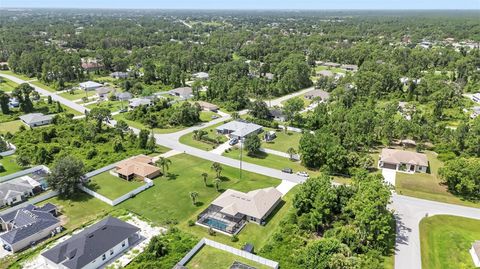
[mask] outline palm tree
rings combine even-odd
[[[219,185],[221,181],[219,178],[217,178],[214,180],[214,184],[216,191],[217,189],[217,193],[219,190]]]
[[[214,162],[211,167],[211,169],[215,171],[216,173],[216,178],[220,178],[221,174],[221,173],[223,169],[220,163]]]
[[[290,160],[291,160],[295,159],[293,158],[295,154],[297,154],[296,150],[292,147],[290,147],[289,149],[288,147],[287,154],[289,154],[289,156]]]
[[[170,164],[172,163],[171,160],[168,159],[164,157],[161,157],[154,163],[158,166],[162,167],[162,176],[165,175],[166,170],[168,170]]]
[[[203,174],[202,172],[201,176],[203,177],[203,180],[206,187],[207,185],[207,180],[208,174],[204,172]]]
[[[192,201],[193,205],[196,205],[197,199],[199,195],[198,192],[193,191],[189,193],[190,197]]]

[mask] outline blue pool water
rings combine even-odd
[[[222,221],[215,219],[214,219],[209,218],[205,220],[205,224],[213,228],[219,229],[220,230],[225,231],[228,225],[228,224]]]

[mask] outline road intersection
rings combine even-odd
[[[399,195],[393,193],[390,207],[394,212],[397,224],[397,233],[395,251],[395,269],[421,269],[421,252],[420,247],[419,224],[422,218],[428,216],[445,214],[466,217],[476,219],[480,219],[480,209],[443,203],[420,199]],[[214,162],[233,167],[240,168],[240,161],[189,146],[183,144],[179,142],[180,137],[196,130],[205,128],[230,119],[230,114],[222,113],[220,118],[215,120],[185,129],[178,132],[167,134],[156,134],[155,137],[157,144],[167,147],[177,152],[181,152]],[[289,181],[293,184],[303,183],[306,178],[292,174],[287,174],[278,170],[250,163],[242,162],[242,169],[251,172],[265,175],[285,181]],[[58,101],[62,104],[82,113],[89,110],[78,104],[35,85],[31,84],[41,95],[51,96],[53,100]],[[314,89],[309,88],[298,92],[285,96],[270,101],[271,106],[279,105],[283,102],[289,99],[303,94]],[[28,82],[10,75],[0,73],[0,76],[11,80],[19,84]],[[140,130],[130,127],[136,134]],[[112,120],[109,124],[114,125],[116,122]],[[239,114],[245,114],[246,110],[239,112]]]

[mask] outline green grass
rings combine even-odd
[[[6,78],[3,78],[2,76],[1,80],[4,81],[0,83],[0,90],[4,91],[5,92],[9,92],[14,91],[12,90],[18,86],[18,84]]]
[[[211,117],[215,115],[218,116],[218,114],[210,111],[201,111],[200,114],[200,120],[203,122],[208,122],[214,119]]]
[[[188,268],[197,269],[228,268],[232,265],[234,261],[237,261],[250,266],[254,267],[258,269],[269,269],[269,267],[247,259],[230,253],[225,251],[214,248],[210,246],[205,245],[198,251],[186,265]]]
[[[205,237],[218,242],[232,246],[240,249],[245,243],[249,243],[253,244],[256,250],[261,249],[266,243],[269,237],[274,233],[275,229],[285,217],[292,205],[292,200],[295,194],[298,190],[298,186],[290,190],[288,194],[282,198],[283,202],[272,213],[267,220],[266,225],[262,226],[254,223],[249,223],[238,233],[238,242],[232,242],[231,237],[218,233],[213,236],[208,234],[208,230],[206,228],[198,226],[188,226],[186,222],[180,224],[181,229],[193,234],[200,238]],[[200,209],[197,214],[201,213]]]
[[[34,78],[30,78],[24,75],[18,74],[13,72],[9,70],[5,70],[7,71],[0,71],[1,74],[5,74],[13,76],[23,80],[29,81],[28,80],[36,79]]]
[[[112,175],[107,171],[95,176],[91,178],[87,186],[90,189],[112,200],[113,200],[141,186],[145,184],[143,181],[135,181],[137,180],[128,181]]]
[[[59,207],[62,214],[61,218],[63,222],[62,226],[69,230],[74,230],[108,214],[113,208],[107,204],[83,192],[79,192],[76,196],[70,199],[62,199],[58,197],[54,197],[41,202],[40,205],[47,203],[51,203]]]
[[[193,133],[189,133],[184,135],[180,137],[179,142],[183,144],[197,148],[208,151],[212,150],[214,147],[214,145],[203,141],[200,141],[193,139],[194,134]],[[218,135],[216,132],[215,128],[225,123],[222,122],[215,125],[202,129],[202,130],[207,132],[207,136],[213,139],[217,139],[218,138],[221,143],[227,142],[227,138],[223,135]]]
[[[321,66],[316,66],[315,68],[315,72],[318,72],[324,70],[328,70],[333,72],[334,73],[341,73],[345,74],[346,72],[346,71],[340,68],[331,67]]]
[[[109,109],[111,112],[115,112],[120,110],[128,106],[128,103],[124,101],[122,105],[122,101],[101,101],[98,103],[96,103],[88,105],[86,107],[91,109],[96,107],[105,108]]]
[[[426,152],[429,162],[431,173],[420,173],[410,174],[397,172],[396,179],[396,190],[399,194],[430,200],[461,205],[476,207],[480,207],[480,203],[467,201],[455,196],[448,191],[446,186],[442,184],[441,180],[438,176],[438,169],[443,166],[443,163],[437,158],[435,153],[430,151]]]
[[[157,224],[176,223],[186,222],[190,219],[196,219],[197,214],[206,208],[220,193],[216,191],[213,185],[214,172],[210,169],[212,162],[194,157],[189,155],[182,154],[169,158],[172,161],[166,177],[159,177],[154,180],[155,185],[133,198],[128,200],[117,206],[131,211],[148,219]],[[219,186],[222,190],[232,188],[241,191],[249,191],[255,189],[278,185],[281,181],[269,177],[248,172],[244,172],[241,180],[239,180],[239,170],[231,167],[223,166],[222,181]],[[197,204],[193,206],[189,193],[195,190],[199,195]],[[208,186],[204,185],[202,173],[208,173]]]
[[[128,120],[126,119],[124,114],[118,114],[112,117],[117,121],[119,120],[123,120],[130,126],[139,129],[145,129],[149,130],[149,128],[141,123],[134,121]],[[177,127],[169,128],[155,128],[153,129],[154,133],[161,134],[173,133],[185,129],[185,127],[181,126]]]
[[[0,177],[2,177],[19,171],[23,170],[23,168],[17,164],[16,159],[17,155],[14,154],[14,155],[7,156],[0,159],[0,165],[1,163],[5,171],[1,170],[0,171]]]
[[[298,148],[300,139],[302,135],[301,133],[294,132],[290,132],[290,131],[286,133],[282,130],[278,131],[276,131],[276,136],[277,136],[272,142],[268,142],[268,143],[264,141],[262,143],[262,147],[265,148],[279,151],[284,152],[286,153],[290,147],[294,148],[297,152]],[[266,128],[265,131],[266,132],[274,129],[270,129]]]
[[[19,129],[23,124],[20,120],[15,120],[13,121],[5,122],[1,122],[0,125],[0,134],[4,134],[8,132],[12,133],[12,134],[18,131]]]
[[[319,171],[313,171],[309,170],[298,162],[291,161],[287,158],[271,154],[263,153],[258,153],[256,157],[248,156],[246,151],[244,150],[242,157],[243,161],[260,165],[280,170],[284,168],[292,168],[294,173],[300,171],[307,171],[310,176],[317,176],[321,175]],[[240,151],[238,147],[234,147],[227,153],[223,153],[224,156],[239,160],[240,158]]]
[[[30,83],[36,86],[46,90],[50,92],[55,92],[57,91],[53,88],[39,81],[34,81],[30,82]]]
[[[480,239],[480,220],[469,219],[461,217],[442,215],[425,218],[420,222],[420,234],[421,246],[422,268],[427,269],[442,269],[475,268],[469,250],[473,242]]]
[[[69,100],[74,100],[81,99],[86,96],[90,97],[95,95],[97,93],[94,91],[86,91],[78,89],[78,90],[73,91],[73,94],[67,91],[67,92],[60,93],[59,96],[63,97]]]

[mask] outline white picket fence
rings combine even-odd
[[[205,245],[207,245],[223,251],[225,251],[235,255],[255,262],[275,269],[279,268],[278,262],[273,261],[256,255],[221,243],[205,238],[202,238],[180,261],[177,265],[183,266],[188,263],[195,254]]]

